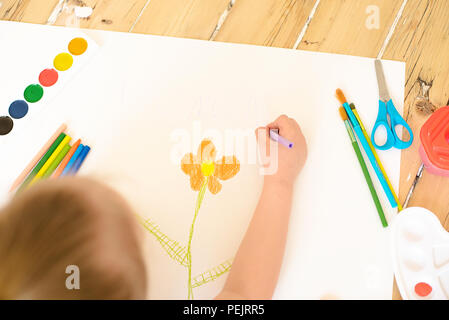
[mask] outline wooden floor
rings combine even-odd
[[[421,163],[418,153],[420,127],[435,109],[449,104],[449,0],[443,0],[83,0],[0,0],[0,19],[54,25],[77,26],[85,28],[152,34],[241,43],[363,56],[406,61],[405,115],[416,136],[413,146],[402,153],[400,197],[403,201]],[[426,207],[438,215],[445,228],[449,230],[449,179],[424,174],[412,197],[410,205]],[[88,19],[77,18],[73,11],[76,7],[90,6],[94,11]],[[395,288],[392,298],[400,298]],[[376,13],[380,19],[376,21]]]

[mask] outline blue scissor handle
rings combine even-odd
[[[374,126],[372,131],[371,138],[373,144],[377,149],[382,150],[387,150],[391,148],[395,145],[396,139],[390,127],[387,116],[387,104],[381,100],[379,100],[379,109],[377,118]],[[378,145],[375,140],[375,134],[377,130],[381,125],[385,128],[387,135],[387,139],[384,145]]]
[[[391,130],[395,138],[395,140],[394,147],[398,149],[405,149],[409,147],[412,143],[414,138],[412,130],[408,124],[398,112],[394,106],[394,105],[391,99],[387,102],[387,113],[389,114],[390,118],[391,126]],[[410,137],[408,141],[404,141],[400,139],[399,138],[396,133],[396,127],[398,126],[403,126],[408,132]]]

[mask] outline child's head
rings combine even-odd
[[[138,227],[131,209],[120,195],[101,184],[91,180],[78,178],[66,178],[42,182],[19,195],[0,213],[0,299],[145,299],[146,289],[146,274],[144,260],[139,242]],[[79,267],[79,280],[80,289],[66,289],[66,278],[74,274],[72,269],[66,273],[66,268],[72,265]]]

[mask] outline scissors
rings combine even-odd
[[[379,60],[375,60],[375,66],[379,91],[379,109],[377,118],[371,135],[371,139],[375,147],[380,150],[387,150],[393,147],[400,149],[406,149],[413,143],[413,133],[409,125],[397,111],[389,94],[386,83],[381,61]],[[387,135],[387,139],[384,145],[378,145],[375,140],[375,134],[377,129],[382,126],[385,128]],[[399,138],[396,133],[396,126],[402,126],[407,129],[410,137],[408,141],[404,141]]]

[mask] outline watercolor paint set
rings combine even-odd
[[[64,41],[45,42],[39,43],[39,39],[28,38],[28,45],[33,49],[29,51],[18,50],[16,58],[21,63],[13,75],[0,77],[0,84],[2,91],[0,98],[0,138],[5,139],[18,133],[25,131],[30,124],[30,120],[41,113],[51,101],[77,73],[93,56],[98,50],[98,45],[82,32],[74,32],[69,35],[65,35]],[[0,42],[7,43],[15,35],[6,33],[0,33]],[[55,52],[49,57],[48,52]]]

